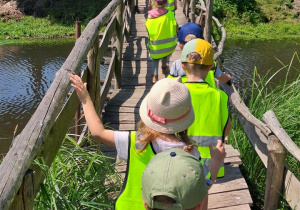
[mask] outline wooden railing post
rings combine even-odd
[[[284,172],[284,166],[286,155],[286,150],[278,139],[275,135],[270,135],[268,138],[268,146],[267,144],[268,152],[268,156],[267,173],[264,203],[264,209],[273,210],[273,209],[277,209],[279,202],[280,195],[282,195],[283,180]]]
[[[97,113],[99,117],[101,112],[100,107],[100,63],[99,44],[99,36],[97,36],[95,40],[94,44],[92,48],[89,52],[87,56],[88,75],[87,78],[87,87],[90,94],[90,96],[94,104]]]
[[[213,4],[213,0],[207,0],[206,3],[206,13],[205,22],[204,35],[203,33],[204,37],[204,38],[207,42],[211,43],[211,30],[212,20]]]
[[[116,61],[115,70],[115,78],[116,76],[115,88],[117,88],[117,89],[121,87],[121,79],[122,61],[122,54],[124,37],[123,32],[124,21],[123,19],[124,5],[124,1],[122,0],[120,4],[118,5],[117,10],[117,22],[116,29],[117,33],[116,48],[117,57]]]
[[[193,22],[194,24],[195,20],[195,0],[191,0],[190,3],[191,10],[190,14],[190,18],[191,22]]]

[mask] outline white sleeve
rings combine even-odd
[[[128,157],[128,149],[130,137],[130,132],[128,131],[115,131],[114,134],[114,139],[117,151],[117,153],[120,159],[127,161]]]

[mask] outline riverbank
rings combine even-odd
[[[243,39],[247,40],[254,39],[292,39],[300,36],[300,0],[282,2],[278,0],[272,1],[261,1],[263,0],[249,1],[244,0],[233,3],[225,1],[216,0],[214,3],[214,14],[222,23],[226,29],[227,33],[227,39]],[[50,14],[39,17],[33,16],[37,11],[32,12],[28,15],[18,7],[18,4],[13,1],[0,0],[0,45],[21,44],[31,44],[37,41],[44,40],[50,40],[54,38],[60,38],[65,39],[74,38],[75,34],[75,20],[82,20],[82,31],[89,20],[98,14],[93,8],[93,17],[87,10],[85,16],[77,15],[78,11],[74,8],[74,3],[64,7],[70,6],[69,10],[73,8],[74,12],[66,17],[61,17],[59,10],[53,14],[53,8],[43,8],[43,13],[49,12]],[[106,4],[102,2],[99,8],[104,8]],[[39,13],[42,13],[41,8],[38,8]],[[69,2],[66,0],[64,2]]]

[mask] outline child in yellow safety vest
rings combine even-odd
[[[186,129],[194,122],[194,114],[191,102],[190,94],[185,85],[174,79],[170,79],[166,78],[159,81],[154,85],[148,94],[143,100],[140,107],[139,112],[141,119],[136,132],[124,131],[116,131],[105,129],[95,110],[93,103],[86,88],[86,84],[84,84],[79,76],[75,75],[70,75],[71,86],[75,89],[81,102],[89,129],[93,137],[100,142],[112,147],[116,147],[119,158],[127,161],[127,167],[125,180],[120,194],[115,205],[115,209],[127,209],[138,210],[143,209],[141,186],[141,179],[143,171],[148,163],[155,154],[165,151],[171,148],[180,148],[187,151],[200,161],[201,160],[199,151],[193,146],[192,141],[187,137]],[[225,157],[225,148],[220,140],[214,150],[211,146],[212,163],[209,169],[205,174],[208,185],[215,181],[220,165]]]
[[[158,71],[159,61],[162,60],[162,73],[166,74],[168,67],[169,57],[174,51],[176,47],[177,39],[177,21],[176,23],[174,12],[166,10],[165,7],[167,0],[155,0],[155,9],[149,11],[147,20],[145,24],[148,34],[149,39],[147,45],[149,52],[150,56],[152,59],[152,70],[153,68],[152,82],[153,84],[158,81]]]
[[[189,41],[197,38],[204,39],[203,36],[203,32],[201,26],[195,23],[189,22],[179,28],[178,33],[178,42],[177,44],[181,50],[182,50],[185,44]],[[220,82],[225,83],[226,83],[232,80],[231,76],[220,70],[215,63],[215,66],[213,67],[214,71],[211,70],[208,74],[205,80],[207,82],[213,87],[215,87],[215,78],[217,78]],[[177,59],[172,63],[168,77],[171,78],[175,78],[179,76],[181,76],[182,80],[184,83],[187,81],[186,77],[186,73],[182,68],[180,64],[180,59]]]
[[[222,139],[223,142],[226,135],[227,136],[231,128],[231,122],[228,109],[228,97],[226,93],[221,90],[211,87],[205,80],[210,70],[214,65],[213,55],[214,57],[214,51],[211,44],[201,39],[193,39],[184,45],[180,61],[183,69],[186,73],[187,81],[185,84],[188,88],[191,94],[192,104],[195,114],[195,120],[192,125],[188,129],[188,136],[196,142],[201,157],[205,162],[208,167],[211,160],[209,145],[210,143],[214,146],[218,144],[218,140]],[[224,163],[219,170],[218,177],[223,177],[225,174]]]

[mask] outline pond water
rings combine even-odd
[[[18,125],[15,135],[19,134],[26,124],[42,99],[53,80],[55,74],[61,67],[74,45],[75,44],[56,44],[54,45],[32,46],[8,46],[0,47],[0,154],[7,152],[16,127]],[[283,66],[278,60],[285,64],[289,64],[296,51],[300,56],[300,40],[288,41],[260,41],[254,40],[252,41],[227,41],[225,45],[226,47],[222,56],[224,60],[223,64],[233,78],[235,86],[240,89],[251,87],[251,80],[253,76],[254,67],[257,67],[258,74],[263,75],[270,70],[274,72]],[[285,78],[286,72],[277,75],[274,81],[276,83]],[[293,62],[293,68],[300,69],[299,62]],[[300,72],[292,71],[289,77],[292,78]]]

